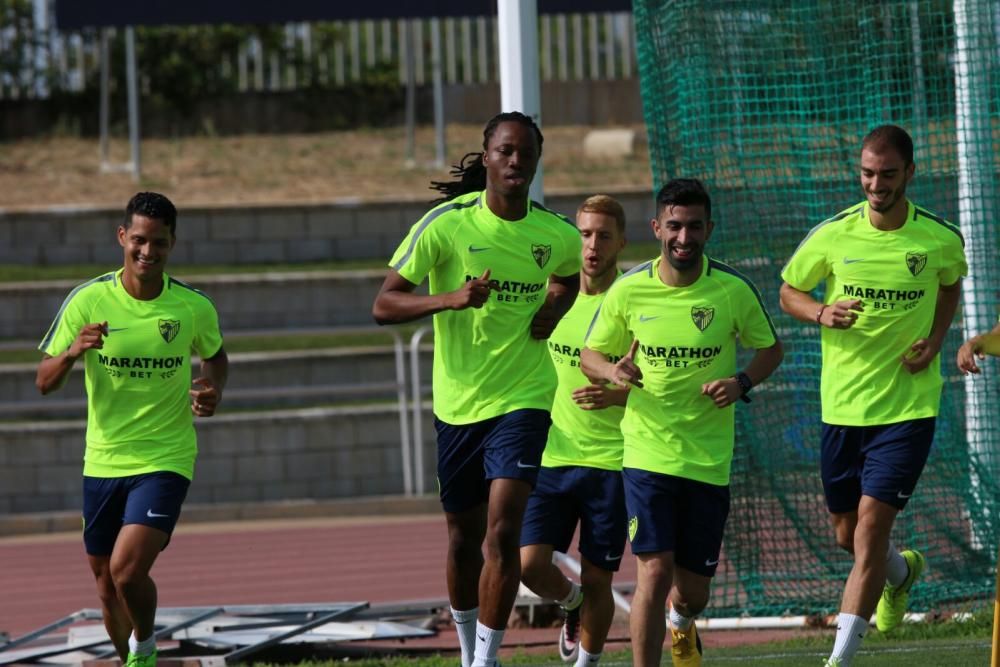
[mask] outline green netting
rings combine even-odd
[[[748,274],[762,291],[787,349],[784,364],[749,407],[738,408],[737,444],[732,477],[733,504],[725,544],[725,566],[716,579],[710,615],[835,612],[852,559],[836,547],[823,500],[819,474],[819,328],[802,324],[779,311],[780,270],[810,227],[863,198],[858,179],[860,140],[871,127],[889,121],[906,127],[915,139],[917,171],[907,196],[962,226],[972,273],[965,286],[962,322],[956,322],[942,355],[945,387],[934,450],[912,501],[898,519],[893,541],[925,551],[930,570],[911,598],[914,610],[935,611],[963,608],[991,598],[998,531],[1000,463],[1000,431],[998,365],[989,360],[981,377],[963,379],[954,362],[956,349],[968,332],[989,330],[997,322],[1000,119],[1000,6],[994,1],[797,1],[635,0],[634,7],[644,108],[656,187],[675,175],[701,178],[711,190],[716,227],[709,251]]]

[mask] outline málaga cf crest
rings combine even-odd
[[[158,323],[159,331],[165,342],[170,343],[178,334],[180,327],[180,320],[168,320],[160,319]]]
[[[551,256],[551,245],[532,244],[532,254],[537,264],[542,269],[549,260]]]
[[[703,331],[710,325],[714,318],[715,311],[714,307],[708,306],[696,306],[691,309],[692,320],[700,331]]]
[[[908,252],[906,255],[906,263],[907,267],[913,276],[917,276],[925,267],[927,262],[927,254],[925,253]]]

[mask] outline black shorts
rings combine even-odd
[[[929,455],[933,439],[936,419],[929,417],[880,426],[842,426],[822,424],[822,443],[821,474],[828,510],[833,513],[851,512],[857,509],[862,495],[872,497],[902,510],[913,493]]]

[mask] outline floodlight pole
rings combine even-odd
[[[958,195],[959,221],[966,241],[965,250],[970,272],[963,282],[963,332],[966,339],[994,328],[996,315],[990,294],[995,287],[989,279],[995,269],[998,243],[996,202],[998,194],[992,167],[990,113],[990,55],[991,49],[989,2],[981,0],[954,0],[956,49],[955,54],[956,128],[958,168]],[[983,378],[969,373],[965,378],[966,404],[966,436],[972,461],[970,479],[975,507],[987,507],[981,480],[995,476],[999,457],[989,436],[1000,407]],[[993,547],[982,542],[983,536],[973,527],[973,545],[983,549]]]
[[[501,110],[506,111],[519,111],[533,118],[540,127],[541,121],[537,1],[533,0],[499,0],[498,5],[499,61],[501,93]],[[542,166],[540,162],[529,192],[531,199],[544,203]]]

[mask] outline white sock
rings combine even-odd
[[[569,593],[565,598],[555,601],[566,610],[574,610],[582,604],[583,598],[582,590],[579,585],[571,581],[571,588]]]
[[[574,667],[589,667],[598,664],[600,659],[601,653],[596,653],[592,654],[587,652],[581,645],[579,648],[579,652]]]
[[[906,561],[890,541],[886,559],[887,569],[887,581],[892,587],[897,587],[903,583],[908,575],[909,571]]]
[[[476,627],[475,621],[478,621],[478,607],[468,610],[457,610],[451,607],[451,614],[453,618],[460,643],[461,653],[461,661],[462,667],[470,667],[472,662],[475,649],[476,637],[475,631]]]
[[[689,629],[694,620],[694,617],[686,617],[682,615],[671,605],[669,613],[670,624],[671,624],[673,628],[681,632],[685,632]]]
[[[487,627],[477,620],[475,631],[476,631],[475,652],[472,667],[495,667],[497,653],[501,644],[504,633],[504,630],[495,630]]]
[[[837,620],[838,628],[834,647],[831,656],[841,659],[843,665],[848,665],[860,646],[869,625],[868,620],[853,614],[839,613]]]
[[[150,635],[147,639],[141,641],[137,639],[134,629],[128,640],[129,650],[133,655],[144,656],[150,655],[156,648],[155,633]]]

